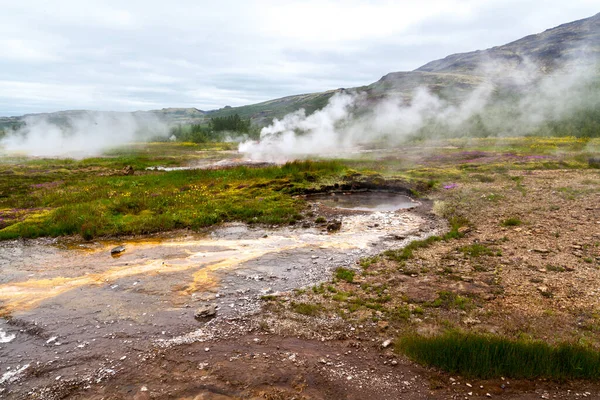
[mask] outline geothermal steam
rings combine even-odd
[[[436,138],[474,135],[513,136],[530,134],[547,122],[556,121],[566,118],[581,110],[588,110],[600,107],[600,92],[589,89],[591,83],[600,78],[596,68],[574,68],[559,70],[554,74],[546,75],[540,73],[540,68],[531,63],[525,63],[517,70],[498,63],[491,63],[481,67],[480,76],[484,77],[483,82],[459,103],[448,101],[430,92],[427,88],[421,87],[414,91],[409,100],[398,97],[389,97],[374,104],[368,103],[364,93],[351,93],[343,90],[331,97],[327,106],[308,116],[303,109],[292,113],[262,129],[259,141],[245,141],[239,145],[239,151],[252,160],[278,162],[313,156],[331,156],[347,154],[362,145],[372,145],[386,146],[400,143],[412,137]],[[497,93],[499,88],[519,95],[498,97]]]
[[[107,150],[136,141],[143,141],[160,136],[166,136],[169,128],[157,118],[148,114],[97,112],[77,112],[60,116],[34,115],[26,118],[24,126],[0,140],[0,149],[9,153],[18,153],[33,156],[56,157],[63,156],[77,158],[98,155]]]

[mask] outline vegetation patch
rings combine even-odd
[[[478,243],[473,243],[473,244],[461,247],[460,247],[459,251],[466,255],[470,257],[475,258],[483,256],[490,256],[496,253],[491,249],[485,245]]]
[[[312,316],[318,315],[322,308],[321,306],[316,304],[302,303],[293,303],[292,306],[292,310],[295,312],[303,315]]]
[[[347,282],[352,283],[355,275],[355,271],[346,268],[340,267],[336,269],[335,274],[336,278]]]
[[[519,226],[522,225],[522,222],[520,218],[516,217],[510,217],[502,221],[502,226],[509,227]]]
[[[0,240],[46,236],[79,235],[88,240],[100,236],[114,236],[134,234],[146,234],[184,228],[196,230],[223,222],[240,221],[248,223],[293,224],[302,219],[300,212],[305,208],[305,201],[293,195],[318,185],[321,179],[331,179],[342,174],[346,167],[335,161],[311,162],[293,162],[280,166],[261,168],[238,167],[218,170],[184,170],[165,172],[147,172],[126,176],[116,173],[128,155],[111,159],[63,160],[27,160],[11,168],[20,172],[8,176],[0,175],[0,209],[2,213],[0,224]],[[90,163],[97,165],[90,170]],[[7,166],[0,165],[0,172]]]
[[[474,306],[473,302],[467,297],[461,296],[453,292],[449,291],[440,291],[438,294],[438,298],[433,301],[426,304],[427,306],[436,308],[453,309],[459,309],[464,311],[472,309]]]
[[[522,339],[514,340],[496,336],[452,331],[439,336],[427,337],[416,335],[407,335],[396,340],[396,350],[405,354],[417,362],[422,364],[465,376],[485,379],[503,377],[526,379],[546,378],[559,380],[572,379],[600,379],[600,352],[592,348],[569,343],[563,343],[555,346],[539,341]]]

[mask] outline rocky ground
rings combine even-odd
[[[597,170],[515,170],[483,174],[469,174],[458,182],[448,182],[432,195],[433,209],[439,216],[459,216],[465,221],[460,238],[437,242],[416,250],[410,258],[400,260],[385,256],[370,257],[345,268],[355,275],[336,274],[330,282],[296,291],[264,295],[261,310],[250,315],[206,318],[199,330],[168,340],[158,340],[135,355],[104,366],[104,373],[88,379],[63,379],[28,393],[21,398],[141,399],[166,398],[192,399],[447,399],[490,398],[527,399],[600,398],[600,384],[587,382],[520,381],[507,378],[483,381],[471,380],[420,367],[394,351],[393,339],[405,332],[436,333],[449,328],[496,333],[512,337],[533,337],[553,343],[568,340],[600,347],[600,319],[598,290],[600,282],[600,175]]]

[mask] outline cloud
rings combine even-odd
[[[124,111],[150,107],[193,106],[202,109],[241,105],[288,95],[369,84],[388,72],[413,69],[431,60],[452,53],[499,45],[568,21],[593,15],[597,12],[597,3],[586,0],[561,1],[471,0],[425,0],[419,3],[380,1],[282,1],[269,0],[206,2],[182,0],[175,5],[163,1],[69,0],[24,0],[3,4],[3,22],[0,26],[1,81],[8,86],[25,85],[25,92],[0,90],[0,115],[85,108]],[[133,92],[130,87],[147,89]],[[56,94],[48,93],[56,87]]]

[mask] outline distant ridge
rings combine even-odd
[[[391,94],[409,98],[417,87],[423,86],[435,93],[443,94],[446,98],[458,100],[486,79],[481,70],[481,66],[489,62],[501,64],[504,69],[518,69],[534,63],[542,73],[550,73],[563,64],[568,68],[575,66],[596,65],[600,59],[600,12],[592,17],[564,24],[537,34],[530,35],[507,44],[488,49],[450,55],[442,59],[432,61],[412,71],[388,73],[379,80],[367,86],[288,96],[255,104],[237,107],[226,107],[216,110],[204,111],[194,108],[164,108],[160,110],[142,111],[133,112],[137,115],[151,115],[159,118],[170,124],[206,123],[210,117],[219,117],[237,114],[245,118],[251,118],[257,125],[266,125],[274,118],[280,118],[290,112],[303,108],[309,113],[324,107],[331,96],[342,90],[365,92],[370,99],[377,99]],[[79,110],[69,110],[55,113],[33,114],[16,117],[0,117],[0,129],[22,124],[25,117],[48,116],[56,118],[81,115],[91,111]]]

